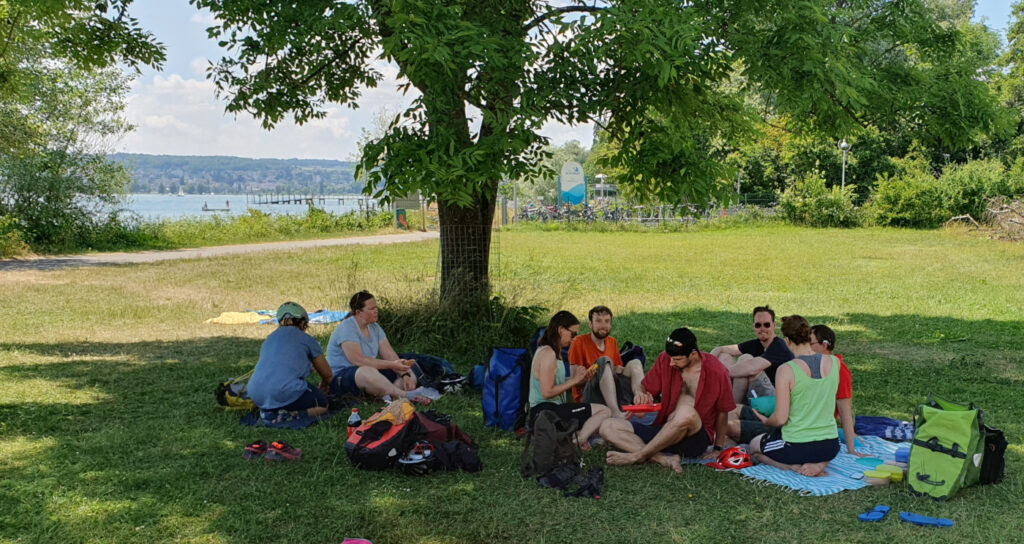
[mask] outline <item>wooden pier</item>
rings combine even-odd
[[[277,205],[307,205],[311,207],[318,205],[324,206],[329,203],[335,203],[339,205],[355,205],[361,210],[370,210],[380,208],[379,202],[369,197],[358,195],[311,195],[277,194],[246,193],[246,206]]]

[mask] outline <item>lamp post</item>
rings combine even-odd
[[[838,146],[842,153],[842,161],[841,188],[845,188],[845,172],[847,156],[848,151],[851,147],[849,143],[844,138],[839,142]]]

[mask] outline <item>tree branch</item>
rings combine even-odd
[[[525,25],[524,29],[528,32],[541,23],[554,16],[569,13],[585,12],[594,13],[604,11],[608,8],[594,6],[578,5],[576,6],[566,6],[553,9],[539,15]]]

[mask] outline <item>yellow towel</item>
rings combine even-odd
[[[255,312],[223,312],[220,316],[206,320],[204,323],[231,324],[257,324],[262,320],[271,318]]]

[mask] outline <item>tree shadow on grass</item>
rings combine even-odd
[[[653,466],[607,468],[604,500],[572,503],[519,477],[517,468],[522,445],[505,433],[482,428],[478,396],[448,397],[436,403],[481,444],[485,470],[479,474],[437,474],[417,479],[394,472],[369,473],[352,469],[343,453],[344,421],[337,417],[300,432],[239,427],[237,414],[215,408],[212,391],[220,380],[246,372],[256,360],[261,339],[219,337],[160,342],[112,343],[88,342],[10,344],[4,348],[29,362],[0,366],[0,378],[15,395],[0,402],[4,477],[0,491],[0,538],[39,540],[61,534],[64,540],[155,541],[215,537],[229,542],[260,541],[336,542],[347,536],[363,536],[379,542],[442,540],[451,542],[520,541],[525,533],[550,541],[599,540],[618,533],[623,540],[670,539],[673,534],[709,540],[757,541],[765,532],[800,527],[803,541],[857,540],[863,537],[849,519],[868,497],[906,510],[921,506],[904,494],[883,490],[865,490],[823,498],[810,525],[792,496],[775,487],[754,487],[731,475],[693,467],[677,478]],[[1015,355],[1024,345],[1007,331],[1022,331],[1023,322],[853,314],[838,323],[839,344],[854,374],[854,410],[903,418],[929,393],[981,405],[1014,442],[1024,429],[1018,420],[1022,368]],[[614,319],[613,336],[644,345],[653,361],[670,329],[686,325],[695,329],[702,349],[752,338],[748,313],[687,310],[675,312],[622,314]],[[1019,483],[965,490],[970,503],[954,500],[943,513],[994,541],[1009,539],[1011,527],[997,522],[1006,510],[1024,507]],[[289,464],[241,460],[242,445],[255,439],[288,441],[305,450],[304,460]],[[688,523],[675,506],[683,492],[698,498],[687,507],[702,523]],[[542,522],[555,509],[571,508],[574,515],[553,526]],[[1007,452],[1008,472],[1024,469],[1019,453]],[[603,449],[587,454],[588,465],[601,465]],[[822,316],[807,316],[813,323],[834,321]],[[728,512],[718,507],[722,500],[734,505]],[[460,371],[467,372],[470,361],[458,361]],[[365,418],[373,407],[367,403],[360,408]],[[650,506],[637,510],[636,497]]]

